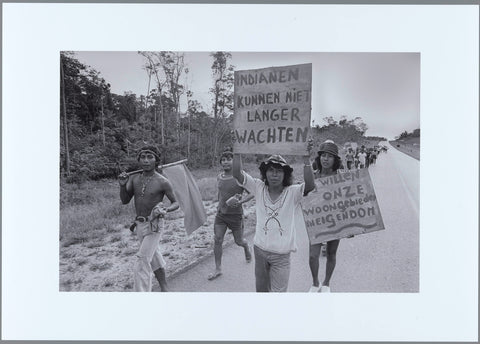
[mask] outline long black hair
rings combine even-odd
[[[313,166],[314,170],[319,172],[320,174],[322,170],[322,166],[320,161],[320,157],[321,155],[319,151],[317,157],[315,157]],[[342,165],[340,156],[334,156],[334,162],[332,168],[332,169],[335,173],[340,167]],[[323,152],[321,152],[321,153],[325,153]]]

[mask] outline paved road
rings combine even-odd
[[[337,253],[337,266],[331,281],[332,292],[419,292],[419,161],[409,157],[390,146],[388,153],[382,153],[374,166],[369,168],[386,229],[379,231],[342,240]],[[192,268],[169,281],[171,290],[178,292],[255,292],[254,262],[247,264],[244,258],[243,249],[234,245],[224,249],[223,262],[223,275],[213,281],[208,281],[206,277],[214,268],[213,256]],[[312,284],[308,264],[308,238],[305,230],[297,230],[297,239],[298,251],[292,254],[292,259],[289,292],[306,292]],[[322,256],[320,263],[320,278],[322,278],[325,267],[325,258]],[[251,244],[253,240],[252,234],[247,239]]]

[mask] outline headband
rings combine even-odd
[[[155,152],[149,149],[143,149],[139,151],[137,155],[137,160],[141,159],[140,158],[140,155],[143,153],[150,153],[155,156],[156,161],[159,161],[160,159],[159,155]]]

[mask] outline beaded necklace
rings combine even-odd
[[[153,177],[155,175],[152,175],[145,179],[144,173],[142,173],[142,186],[141,193],[140,197],[144,197],[145,192],[146,188],[146,187]]]

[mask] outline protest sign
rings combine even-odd
[[[307,231],[311,244],[319,243],[384,229],[384,225],[368,169],[361,169],[341,173],[322,178],[316,179],[316,189],[303,199],[301,205]]]
[[[306,153],[307,142],[310,128],[311,102],[312,63],[251,70],[236,71],[234,77],[234,133],[235,137],[234,152],[238,153],[269,154],[302,155]]]

